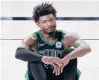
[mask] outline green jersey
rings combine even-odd
[[[45,40],[42,35],[40,31],[38,31],[34,33],[33,36],[35,36],[37,38],[37,42],[38,44],[37,48],[41,55],[49,56],[54,57],[60,57],[61,59],[62,56],[62,52],[63,54],[64,50],[63,37],[64,33],[60,31],[55,31],[55,34],[54,41],[51,43]]]
[[[51,43],[45,40],[42,35],[40,31],[35,32],[33,35],[33,37],[37,38],[37,42],[38,43],[37,46],[38,44],[37,48],[38,52],[39,51],[41,55],[53,57],[57,57],[62,58],[63,56],[64,50],[65,48],[63,43],[63,39],[64,33],[61,31],[56,30],[55,32],[54,41]],[[45,67],[48,68],[48,66],[49,65],[45,64]]]

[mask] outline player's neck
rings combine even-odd
[[[55,32],[54,32],[50,34],[46,34],[42,32],[41,33],[42,35],[45,40],[51,43],[51,41],[52,43],[55,37]]]

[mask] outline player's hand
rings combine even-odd
[[[50,64],[54,66],[55,68],[57,64],[57,66],[60,66],[61,65],[59,61],[58,62],[54,62],[59,59],[54,57],[43,56],[41,60],[42,62],[46,64]]]
[[[53,71],[53,74],[54,72],[56,76],[61,74],[62,72],[61,73],[63,64],[62,59],[58,58],[54,60],[54,64],[55,64]],[[61,65],[58,65],[59,64]]]
[[[54,65],[53,73],[55,73],[55,75],[59,75],[63,72],[63,68],[68,64],[70,59],[68,58],[70,57],[65,56],[65,57],[61,59],[57,59],[53,62],[57,64],[58,63],[62,65],[60,66],[56,65],[55,67]]]
[[[66,66],[69,62],[70,60],[68,56],[65,56],[65,57],[61,59],[62,65],[63,63],[62,67],[64,68],[64,66]]]
[[[69,63],[70,59],[67,57],[63,57],[65,58],[61,59],[63,65],[61,67],[61,73],[62,73],[65,66]]]

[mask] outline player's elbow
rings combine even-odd
[[[15,58],[19,59],[20,53],[19,55],[19,50],[17,49],[15,53]]]
[[[84,44],[84,48],[88,54],[90,51],[91,53],[91,49],[89,45],[87,43],[85,46]]]
[[[23,52],[22,52],[24,48],[17,48],[15,54],[15,58],[19,59],[24,56],[22,56],[23,54]]]
[[[18,59],[19,59],[19,55],[17,54],[15,54],[15,58]]]

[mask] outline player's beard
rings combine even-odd
[[[56,25],[52,25],[54,26],[51,28],[50,27],[48,31],[48,29],[44,31],[46,32],[45,33],[49,35],[53,35],[54,34],[56,29]]]

